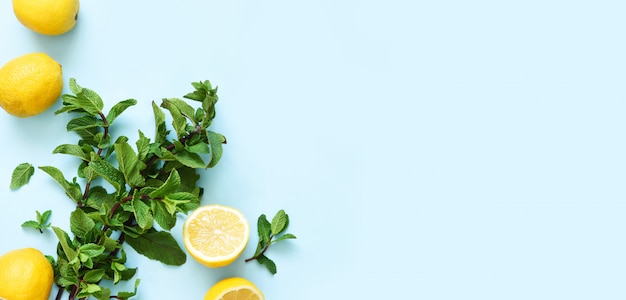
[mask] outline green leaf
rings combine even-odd
[[[262,265],[266,267],[270,272],[273,275],[277,273],[277,270],[276,265],[272,260],[268,258],[265,255],[261,255],[257,257],[257,262]]]
[[[296,236],[292,234],[288,233],[287,233],[280,236],[273,240],[273,244],[274,243],[284,240],[289,239],[296,239]]]
[[[67,125],[66,129],[69,131],[73,131],[77,134],[82,138],[84,142],[92,146],[97,146],[98,142],[96,142],[95,137],[102,129],[101,129],[104,125],[103,121],[99,118],[89,115],[85,115],[71,120]]]
[[[125,241],[139,253],[151,259],[156,260],[168,265],[174,265],[176,266],[184,264],[186,260],[186,256],[176,241],[169,232],[159,231],[150,231],[136,238],[128,236]]]
[[[70,78],[69,81],[69,85],[68,83],[69,88],[72,93],[77,94],[81,92],[82,88],[77,83],[75,78]]]
[[[69,183],[64,177],[62,172],[58,169],[54,167],[48,166],[42,166],[38,168],[43,171],[52,177],[64,190],[66,194],[71,199],[75,201],[73,202],[79,203],[82,198],[82,193],[79,185],[75,182]]]
[[[189,146],[185,146],[185,150],[186,150],[192,153],[207,154],[211,152],[211,150],[208,144],[204,143],[200,143],[193,145]]]
[[[195,202],[199,203],[199,198],[194,195],[190,193],[186,192],[177,192],[170,194],[166,195],[162,201],[166,206],[168,212],[173,215],[177,211],[179,207],[191,202]]]
[[[132,204],[134,211],[134,215],[137,222],[140,228],[144,229],[148,229],[152,227],[154,220],[152,213],[149,206],[145,202],[141,200],[139,193],[135,193],[132,200]]]
[[[175,159],[182,164],[189,167],[194,168],[206,168],[205,162],[203,160],[199,155],[195,153],[191,153],[183,150],[174,154]]]
[[[94,258],[104,253],[105,247],[100,245],[97,245],[93,243],[88,243],[81,246],[80,245],[79,251],[81,254],[85,254],[86,256],[90,258]]]
[[[171,171],[169,176],[165,182],[159,187],[155,190],[150,193],[150,198],[161,198],[165,196],[178,190],[181,183],[181,179],[177,171],[175,169]]]
[[[102,110],[103,106],[103,102],[99,95],[95,92],[89,89],[80,87],[73,78],[70,81],[70,85],[74,88],[70,88],[76,96],[73,102],[73,105],[77,105],[80,109],[93,116],[100,114]]]
[[[165,142],[166,141],[168,132],[166,128],[165,121],[165,115],[164,113],[155,102],[152,102],[152,106],[155,120],[156,131],[155,134],[155,142],[159,144],[161,144]]]
[[[223,150],[222,144],[226,144],[226,139],[223,135],[211,131],[207,131],[208,138],[211,150],[211,159],[209,163],[208,167],[214,167],[218,163],[222,156]]]
[[[17,189],[27,184],[34,173],[34,168],[31,164],[27,163],[20,163],[13,171],[10,186],[11,190]]]
[[[94,171],[97,174],[102,177],[114,187],[116,191],[120,192],[125,183],[124,180],[124,175],[117,169],[108,162],[103,160],[90,161],[89,165]]]
[[[286,227],[288,223],[288,216],[285,212],[285,211],[281,209],[277,213],[272,220],[271,225],[271,232],[273,235],[277,235],[283,231]]]
[[[140,279],[138,279],[135,281],[134,290],[133,292],[119,292],[118,295],[118,300],[119,298],[123,299],[127,299],[132,297],[136,295],[138,286],[140,283]]]
[[[182,115],[189,120],[193,122],[194,122],[195,111],[194,108],[184,101],[180,99],[176,98],[169,98],[165,100],[168,102],[168,106],[175,106]]]
[[[114,105],[109,112],[106,117],[107,121],[109,125],[113,124],[114,120],[120,115],[128,108],[132,106],[136,105],[137,101],[134,99],[129,99],[118,102]]]
[[[81,146],[73,144],[63,144],[58,146],[53,150],[53,154],[65,154],[75,156],[85,161],[89,161],[90,157],[90,154],[84,152],[84,150]]]
[[[143,162],[139,161],[137,155],[129,144],[124,142],[125,143],[116,143],[114,146],[120,171],[121,171],[126,181],[130,186],[134,188],[141,187],[145,185],[145,180],[140,171],[145,168],[145,164]]]
[[[187,121],[184,115],[176,105],[174,105],[170,99],[163,99],[161,106],[169,111],[172,118],[172,125],[179,138],[185,135],[187,126]]]
[[[51,215],[52,211],[51,210],[47,210],[42,213],[39,218],[39,212],[37,211],[38,218],[38,222],[43,225],[45,225],[48,221]]]
[[[30,221],[25,221],[21,226],[25,228],[33,228],[39,230],[41,227],[39,222],[32,220],[28,220]]]
[[[78,298],[86,298],[97,293],[103,292],[102,291],[102,287],[96,284],[92,283],[81,283],[80,285],[80,289],[76,296]]]
[[[66,232],[59,228],[54,226],[52,226],[52,228],[59,241],[59,245],[60,244],[63,251],[63,252],[69,261],[72,261],[77,258],[77,253],[69,244],[70,239]]]
[[[137,156],[140,161],[143,161],[146,157],[149,152],[150,148],[150,139],[145,136],[141,130],[138,131],[139,137],[137,141],[136,140],[136,145],[138,153]]]
[[[89,283],[97,283],[103,278],[105,274],[105,270],[103,269],[95,269],[89,271],[84,274],[83,280]]]
[[[265,214],[261,214],[258,219],[257,224],[257,229],[260,241],[263,245],[267,244],[269,241],[271,233],[271,225],[267,218]]]
[[[167,208],[166,204],[162,201],[150,201],[151,207],[154,214],[154,219],[161,228],[168,231],[172,229],[175,225],[177,220],[175,215],[170,213]]]
[[[70,229],[73,234],[78,237],[83,238],[87,235],[87,233],[95,228],[95,222],[87,216],[87,215],[81,208],[76,208],[70,215]]]

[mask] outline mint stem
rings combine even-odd
[[[254,260],[263,255],[268,249],[271,244],[272,240],[274,236],[275,235],[270,235],[270,237],[266,245],[265,246],[260,253],[256,255],[245,260],[246,263],[250,261]]]

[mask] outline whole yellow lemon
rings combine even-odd
[[[80,4],[78,0],[12,0],[14,13],[18,20],[26,27],[38,33],[46,35],[59,35],[68,32],[75,26],[77,19]]]
[[[54,278],[54,273],[51,265],[40,250],[32,248],[25,248],[8,252],[0,257],[0,297],[9,300],[46,300],[49,298]]]
[[[36,115],[42,113],[54,104],[60,96],[63,89],[63,82],[62,69],[61,65],[45,53],[32,53],[21,56],[10,61],[0,68],[0,106],[9,114],[19,117],[27,117]]]

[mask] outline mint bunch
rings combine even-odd
[[[226,143],[224,135],[208,130],[215,116],[215,105],[218,100],[217,91],[209,81],[193,82],[194,91],[183,96],[186,100],[176,98],[164,98],[160,104],[152,103],[156,129],[154,138],[150,139],[139,129],[133,146],[126,136],[113,136],[115,120],[138,102],[133,99],[119,101],[105,114],[103,100],[95,91],[79,86],[73,78],[68,82],[71,93],[62,96],[63,106],[55,114],[70,113],[76,116],[67,123],[67,130],[76,133],[80,139],[74,144],[61,144],[52,153],[69,155],[77,158],[76,176],[67,177],[55,166],[41,166],[37,168],[48,174],[77,206],[71,214],[69,232],[58,227],[51,226],[58,239],[57,257],[51,259],[55,270],[55,282],[59,288],[57,299],[67,290],[70,300],[92,297],[99,299],[127,299],[135,296],[140,279],[136,279],[134,291],[119,291],[114,295],[110,288],[100,283],[104,280],[118,282],[131,280],[138,269],[127,266],[123,243],[128,244],[140,254],[168,265],[182,265],[186,260],[186,255],[169,231],[176,225],[177,215],[199,207],[203,189],[197,185],[200,176],[197,171],[216,166],[222,155],[222,145]],[[10,188],[16,189],[28,183],[35,170],[28,162],[15,167]],[[25,225],[41,230],[47,226],[48,213]],[[166,121],[166,110],[171,118],[171,130]]]

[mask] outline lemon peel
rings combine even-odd
[[[12,0],[14,13],[20,23],[26,27],[38,33],[46,35],[61,35],[71,30],[75,26],[77,19],[80,5],[78,0]]]
[[[10,251],[0,257],[0,299],[21,300],[46,300],[49,298],[54,278],[54,273],[51,265],[41,251],[33,248],[24,248]]]
[[[14,116],[21,117],[29,117],[42,113],[53,105],[59,98],[63,89],[63,78],[61,65],[45,53],[31,53],[16,58],[8,62],[0,68],[0,106],[8,113]]]

